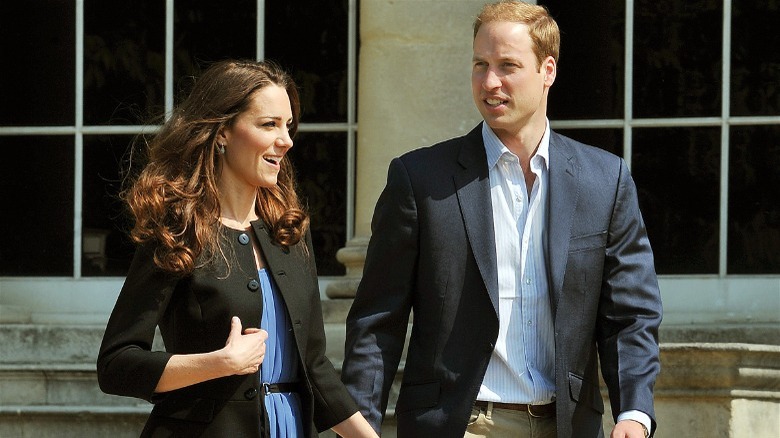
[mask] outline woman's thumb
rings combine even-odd
[[[237,316],[233,316],[231,319],[231,327],[229,337],[240,336],[242,333],[242,325],[240,320]]]

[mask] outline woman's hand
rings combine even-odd
[[[226,342],[223,352],[229,364],[230,368],[234,370],[233,374],[242,375],[249,374],[257,372],[264,358],[266,349],[265,341],[269,334],[264,330],[257,328],[248,328],[242,332],[242,325],[240,319],[235,316],[231,320],[231,329]]]
[[[187,354],[175,354],[169,359],[154,391],[159,393],[171,391],[213,379],[234,375],[244,375],[257,372],[264,358],[266,346],[265,341],[268,335],[266,331],[256,328],[249,328],[243,331],[240,319],[234,316],[231,320],[231,327],[225,347],[219,350],[207,353]]]
[[[378,438],[378,435],[359,411],[343,421],[332,427],[332,430],[342,437],[347,438]]]

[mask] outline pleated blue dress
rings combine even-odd
[[[261,384],[266,383],[286,383],[298,381],[299,361],[296,345],[288,313],[278,289],[265,269],[259,269],[259,275],[263,299],[263,307],[261,323],[261,328],[268,332],[268,337],[266,341],[266,353],[260,371]],[[303,435],[303,430],[301,418],[301,403],[299,394],[292,392],[285,393],[270,393],[263,396],[269,419],[270,433],[270,438],[297,438]]]

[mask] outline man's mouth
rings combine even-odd
[[[502,104],[506,104],[508,102],[505,100],[503,100],[491,98],[488,98],[484,101],[490,106],[494,106],[492,107],[498,106]]]

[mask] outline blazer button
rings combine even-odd
[[[245,398],[248,400],[254,399],[257,395],[258,391],[256,388],[252,387],[252,388],[247,389],[244,394]]]
[[[243,245],[247,245],[250,241],[250,240],[249,236],[245,233],[243,233],[238,236],[238,242]]]
[[[257,280],[253,279],[248,282],[247,287],[250,291],[254,292],[258,290],[259,288],[259,284]]]

